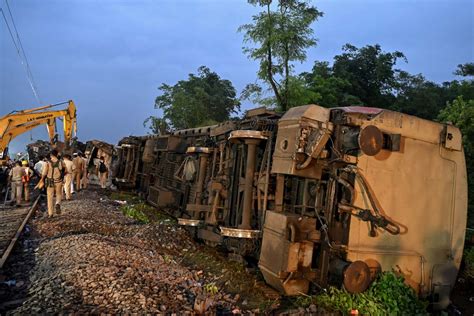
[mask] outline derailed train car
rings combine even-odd
[[[144,193],[150,203],[173,214],[181,225],[191,227],[199,238],[212,245],[221,245],[238,254],[258,258],[260,269],[267,283],[286,295],[307,293],[312,283],[322,287],[331,284],[342,284],[350,293],[364,292],[378,271],[396,269],[421,296],[430,295],[435,304],[445,306],[459,269],[463,249],[467,212],[467,189],[466,170],[460,132],[457,128],[382,109],[354,107],[328,109],[314,105],[294,107],[280,117],[277,113],[261,108],[249,111],[242,120],[226,122],[218,125],[178,131],[168,135],[121,140],[122,150],[133,144],[134,153],[122,151],[119,161],[128,171],[119,175],[117,180]]]

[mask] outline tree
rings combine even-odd
[[[349,95],[357,97],[364,105],[378,107],[388,107],[394,100],[393,94],[397,84],[397,74],[401,70],[394,68],[398,60],[402,59],[406,61],[404,54],[398,51],[392,52],[383,52],[379,44],[373,45],[368,45],[362,48],[358,48],[350,44],[343,45],[343,53],[334,57],[334,63],[332,69],[334,76],[348,81],[350,85],[346,92]]]
[[[405,113],[427,119],[432,120],[436,119],[441,110],[445,108],[448,102],[453,102],[457,97],[461,96],[466,100],[474,100],[474,81],[470,80],[464,80],[460,81],[456,80],[439,84],[426,80],[421,74],[415,75],[411,75],[401,70],[397,77],[398,85],[396,93],[396,100],[390,108]]]
[[[170,127],[176,129],[183,129],[201,126],[213,122],[220,122],[229,119],[231,113],[236,113],[240,107],[240,103],[236,96],[236,91],[232,84],[229,80],[221,79],[217,73],[213,72],[205,66],[201,66],[198,70],[197,75],[189,74],[188,80],[180,80],[174,85],[163,84],[158,88],[163,93],[155,99],[155,108],[162,109],[164,122]]]
[[[262,12],[252,17],[253,23],[241,25],[238,32],[244,32],[244,42],[252,45],[242,48],[249,58],[259,61],[260,65],[258,77],[270,86],[275,98],[275,102],[282,111],[286,111],[289,107],[291,91],[290,85],[293,62],[303,62],[306,58],[306,49],[317,44],[311,26],[323,14],[306,1],[296,0],[279,0],[272,6],[272,0],[248,0],[250,4],[264,8]],[[243,96],[250,96],[254,93],[261,94],[262,90],[254,85],[247,86],[244,90]]]
[[[151,131],[152,134],[161,135],[167,134],[170,130],[170,128],[168,124],[164,118],[154,117],[156,116],[150,116],[143,122],[143,126],[146,127],[148,126]]]
[[[411,75],[407,72],[401,71],[398,75],[397,79],[398,83],[396,99],[393,104],[389,105],[390,109],[412,115],[422,118],[432,120],[436,119],[439,111],[445,107],[448,100],[445,97],[446,92],[443,87],[433,82],[426,80],[421,74],[415,75]]]
[[[303,72],[298,76],[305,82],[305,86],[308,91],[311,91],[313,96],[319,96],[316,98],[304,100],[306,101],[300,104],[308,104],[312,103],[327,107],[333,107],[351,105],[360,105],[362,104],[358,97],[350,95],[346,92],[350,89],[350,83],[348,80],[334,76],[332,67],[330,67],[328,62],[320,62],[316,61],[311,72]]]
[[[474,99],[466,100],[461,96],[452,102],[447,104],[446,108],[441,111],[438,117],[439,121],[450,122],[459,128],[463,135],[463,142],[467,168],[469,189],[468,194],[469,202],[468,211],[469,224],[472,228],[474,224]]]
[[[463,64],[459,64],[457,67],[459,68],[453,73],[456,75],[465,77],[468,76],[474,76],[474,63],[467,63]]]

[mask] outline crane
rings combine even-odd
[[[73,101],[68,101],[39,107],[26,110],[14,111],[0,118],[0,165],[5,162],[8,154],[8,145],[15,137],[32,129],[40,125],[46,125],[51,144],[56,143],[57,135],[55,134],[56,126],[56,118],[63,118],[64,141],[67,146],[73,135],[75,136],[77,132],[76,107]],[[59,105],[69,104],[66,108],[61,110],[47,110]]]

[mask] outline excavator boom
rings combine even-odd
[[[51,144],[54,143],[56,126],[56,118],[63,118],[64,141],[68,145],[71,139],[77,132],[76,108],[74,103],[71,99],[70,101],[51,105],[48,105],[31,109],[19,111],[15,111],[0,118],[0,164],[6,158],[8,150],[8,144],[16,137],[40,125],[46,125]],[[62,110],[48,111],[46,110],[63,104],[68,104],[67,108]]]

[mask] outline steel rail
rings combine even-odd
[[[0,269],[2,268],[9,256],[21,234],[26,224],[33,213],[36,209],[41,195],[39,195],[36,199],[33,204],[28,211],[26,215],[20,225],[15,234],[12,238],[9,244],[2,256],[0,260]]]

